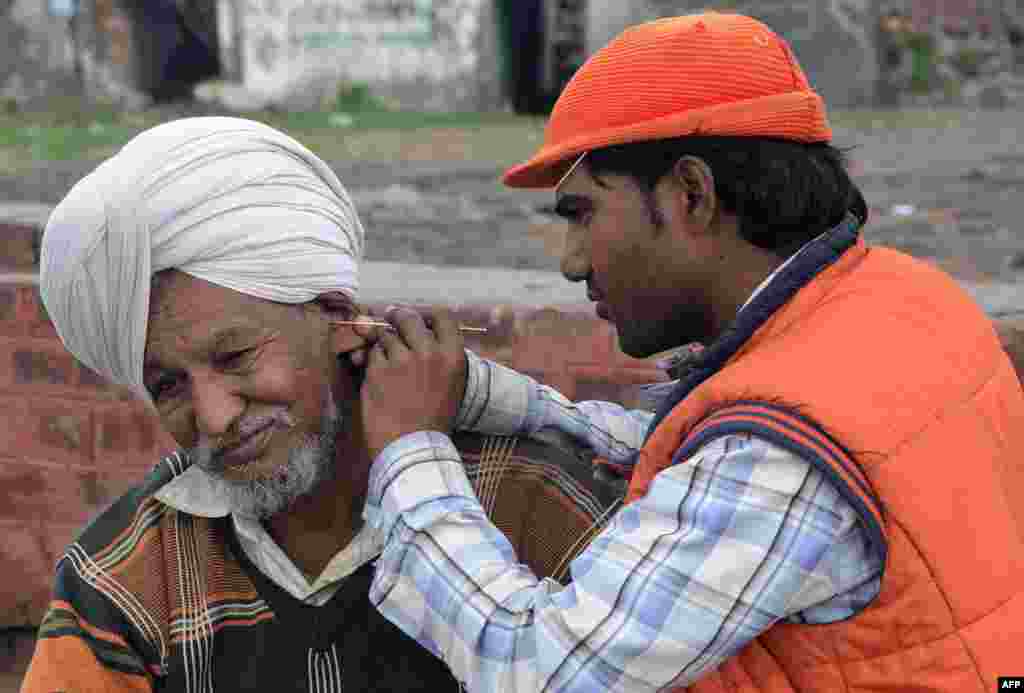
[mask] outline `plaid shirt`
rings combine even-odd
[[[461,466],[457,450],[443,433],[421,431],[401,438],[384,450],[372,466],[366,517],[387,539],[369,596],[386,617],[442,659],[470,691],[656,691],[670,685],[687,685],[715,668],[776,622],[825,623],[851,617],[874,599],[880,589],[881,559],[873,550],[856,512],[818,471],[789,452],[749,435],[727,435],[709,442],[685,464],[677,464],[658,474],[646,496],[623,508],[572,565],[569,586],[535,576],[519,563],[506,538],[490,523]],[[573,403],[532,379],[469,353],[467,392],[456,426],[496,434],[532,434],[549,427],[563,430],[617,464],[633,465],[652,414],[601,402]]]

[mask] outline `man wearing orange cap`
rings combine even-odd
[[[366,518],[388,537],[370,595],[385,616],[440,657],[470,691],[658,691],[690,686],[692,691],[987,691],[1016,669],[1024,644],[1024,523],[1012,504],[1024,491],[1018,462],[1024,455],[1024,392],[987,318],[952,279],[891,249],[867,248],[860,235],[867,208],[833,146],[824,108],[785,42],[760,22],[740,15],[709,12],[641,25],[626,31],[582,66],[556,103],[540,153],[506,175],[510,186],[556,188],[559,212],[570,221],[562,272],[572,281],[586,281],[599,314],[616,325],[622,350],[639,358],[700,341],[699,357],[677,365],[653,415],[599,402],[570,402],[552,389],[466,351],[448,316],[436,314],[432,330],[411,310],[389,313],[396,332],[380,331],[369,355],[362,401],[369,450],[400,446],[404,454],[380,455],[371,469]],[[559,427],[630,472],[624,506],[573,563],[569,586],[538,579],[523,566],[474,496],[447,434],[453,427],[522,435]],[[393,406],[410,381],[431,396]]]

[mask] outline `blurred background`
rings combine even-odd
[[[637,383],[660,377],[650,365],[619,354],[611,328],[594,320],[582,287],[567,284],[557,274],[564,227],[553,215],[551,193],[505,190],[498,179],[504,167],[528,157],[542,141],[546,115],[566,82],[587,57],[631,23],[711,8],[758,16],[789,40],[814,86],[829,103],[836,145],[848,150],[850,170],[872,207],[867,239],[902,249],[951,271],[997,322],[1004,339],[1024,352],[1024,233],[1020,224],[1024,161],[1024,0],[273,0],[0,0],[0,693],[17,689],[48,594],[54,565],[77,530],[141,476],[169,441],[127,395],[104,384],[65,353],[39,300],[36,282],[40,232],[51,209],[76,181],[135,134],[159,122],[188,115],[235,114],[264,121],[289,132],[331,164],[354,198],[368,233],[363,296],[369,301],[443,302],[459,306],[467,320],[491,327],[489,336],[470,346],[561,388],[569,397],[631,400]]]
[[[830,105],[838,146],[850,148],[851,168],[868,195],[879,239],[944,261],[950,258],[988,276],[1011,277],[1024,264],[1013,228],[1015,191],[1024,173],[1016,142],[1024,83],[1024,0],[366,0],[0,0],[0,203],[21,203],[4,214],[39,221],[77,179],[134,134],[158,122],[185,115],[235,113],[269,122],[295,135],[339,170],[370,226],[370,260],[557,270],[558,224],[551,224],[549,195],[503,191],[496,181],[500,169],[529,155],[542,139],[545,115],[570,77],[587,57],[631,23],[712,7],[756,15],[789,39],[812,82]]]

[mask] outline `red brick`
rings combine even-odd
[[[96,377],[82,374],[82,367],[66,352],[58,341],[52,340],[4,337],[0,334],[0,396],[37,396],[101,402],[118,401],[123,394],[116,389],[96,382]]]
[[[31,336],[36,337],[58,339],[56,330],[53,324],[37,289],[30,293],[26,301],[30,310],[26,310],[27,314],[31,315],[31,322],[29,330]]]
[[[37,319],[38,311],[38,288],[34,284],[17,286],[16,291],[18,296],[17,303],[17,308],[18,312],[17,317],[19,321],[31,322]]]
[[[102,492],[113,502],[143,481],[156,464],[159,458],[153,457],[147,459],[146,466],[128,467],[106,470],[101,474]]]
[[[96,460],[105,466],[111,463],[114,456],[119,460],[123,458],[130,466],[134,460],[138,465],[151,466],[156,461],[153,457],[156,446],[158,424],[154,417],[146,414],[141,408],[128,405],[123,405],[116,407],[96,411],[93,419],[95,424]]]
[[[29,272],[36,267],[36,238],[38,231],[35,226],[18,224],[2,223],[0,227],[0,268],[10,271]]]
[[[611,347],[606,330],[597,320],[570,310],[548,307],[523,314],[517,328],[518,337],[516,341],[513,361],[514,367],[531,370],[546,370],[561,365],[572,363],[600,363],[607,359]]]
[[[37,625],[49,599],[57,555],[51,552],[43,528],[36,524],[21,521],[0,523],[0,531],[5,535],[0,547],[0,565],[4,576],[0,583],[0,628],[20,627]]]
[[[631,369],[606,365],[576,365],[569,368],[570,374],[579,381],[620,385],[630,385],[645,384],[664,381],[668,379],[662,371],[649,367]]]
[[[0,286],[0,321],[12,321],[16,319],[17,313],[17,303],[18,297],[17,292],[17,288],[13,286]]]
[[[5,284],[0,286],[0,336],[19,337],[27,334],[28,322],[22,319],[22,310],[21,306],[23,287]]]
[[[17,545],[9,548],[6,541],[0,551],[0,567],[6,579],[0,581],[0,628],[29,625],[35,627],[41,622],[53,585],[53,574],[56,562],[82,528],[82,524],[63,524],[50,521],[1,520],[0,531],[5,536],[16,536],[23,541]],[[0,672],[12,672],[16,670],[24,670],[24,666],[18,668],[17,663],[27,664],[32,642],[30,637],[24,650],[22,646],[6,648],[5,656],[0,655]],[[17,577],[8,582],[17,589],[3,589],[8,583],[6,578],[13,573]],[[17,560],[23,557],[27,558],[24,563]],[[3,549],[14,549],[7,552]]]
[[[517,331],[517,315],[512,307],[504,305],[495,306],[477,306],[463,307],[455,313],[460,324],[485,328],[489,331],[485,334],[476,334],[468,333],[464,335],[466,347],[483,357],[508,365],[512,362],[518,338]]]
[[[97,513],[108,506],[117,496],[115,490],[121,491],[126,485],[119,476],[111,480],[108,475],[92,470],[63,466],[59,464],[41,465],[27,460],[0,460],[0,521],[18,520],[81,526]],[[137,482],[142,475],[135,471]]]
[[[6,398],[0,401],[0,408],[5,414],[0,420],[0,450],[6,455],[17,453],[20,457],[84,465],[93,465],[93,435],[90,411],[79,403],[63,402],[46,399],[18,399]]]
[[[82,528],[81,524],[58,523],[51,521],[39,522],[31,520],[6,520],[0,520],[0,532],[6,537],[17,537],[21,540],[18,544],[10,545],[5,541],[0,548],[0,567],[5,579],[0,581],[0,629],[28,625],[34,628],[40,623],[51,594],[56,563]],[[16,663],[28,663],[22,650],[11,647],[6,650],[7,659],[0,655],[0,671],[12,671],[19,670]],[[6,581],[9,575],[17,575],[17,580]],[[5,585],[12,585],[15,589],[5,589]],[[10,663],[12,659],[16,662],[7,667],[4,663]]]
[[[14,382],[14,361],[13,354],[18,345],[18,340],[0,336],[0,393],[7,394],[6,391],[10,389]]]
[[[75,372],[75,363],[71,355],[57,342],[37,340],[20,343],[11,354],[15,384],[30,384],[67,386],[72,385]]]
[[[76,360],[75,364],[77,377],[73,396],[85,398],[96,401],[97,403],[124,402],[134,406],[142,405],[128,388],[111,384],[99,375]]]

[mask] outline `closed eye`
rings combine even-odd
[[[147,385],[147,389],[154,401],[160,401],[160,400],[174,395],[178,389],[182,386],[185,378],[184,374],[179,374],[169,373],[162,376],[151,384]]]
[[[569,222],[569,223],[578,224],[584,223],[592,207],[586,199],[576,195],[567,195],[560,198],[557,203],[554,210],[555,214]]]
[[[256,348],[245,349],[227,352],[218,355],[215,360],[216,365],[225,369],[231,369],[240,367],[246,364],[250,356],[254,354]]]

